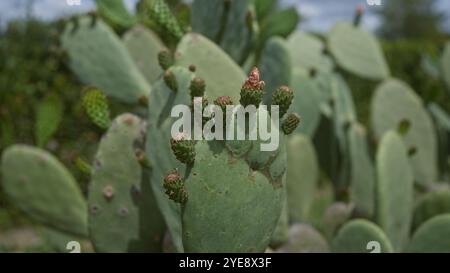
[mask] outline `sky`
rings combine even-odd
[[[300,24],[299,28],[303,30],[312,31],[327,32],[336,21],[352,19],[355,7],[359,4],[365,4],[367,12],[363,22],[363,27],[369,30],[375,30],[380,23],[379,19],[373,12],[377,7],[367,5],[365,0],[281,0],[282,5],[287,6],[295,6],[306,21]],[[82,5],[69,5],[68,2],[78,0],[0,0],[0,24],[4,25],[8,20],[19,17],[25,17],[27,2],[35,1],[31,13],[36,17],[43,19],[49,20],[75,13],[84,12],[95,8],[94,0],[79,0]],[[436,8],[447,12],[447,22],[445,22],[444,28],[450,31],[450,0],[439,0],[438,4]],[[132,11],[137,0],[124,0],[128,8]],[[386,1],[396,1],[394,0],[381,0],[381,2]]]

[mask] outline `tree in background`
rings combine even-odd
[[[433,40],[443,38],[442,25],[445,18],[444,13],[436,9],[437,0],[385,0],[383,3],[383,8],[378,12],[382,20],[382,24],[378,30],[380,35],[387,39],[422,39]]]

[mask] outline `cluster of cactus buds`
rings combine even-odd
[[[185,188],[183,179],[178,171],[179,170],[173,170],[164,178],[164,182],[163,186],[166,191],[166,193],[170,199],[178,203],[182,204],[186,202],[188,197]]]
[[[241,89],[240,96],[240,104],[245,107],[249,105],[253,105],[258,107],[262,100],[264,93],[263,88],[264,90],[265,82],[260,80],[260,73],[258,68],[254,67],[251,72],[249,76],[243,85]]]
[[[194,140],[187,139],[185,135],[180,133],[176,137],[172,138],[170,142],[172,150],[176,158],[181,162],[185,164],[190,165],[194,163],[195,159],[195,144]]]

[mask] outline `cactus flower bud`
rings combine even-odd
[[[161,50],[158,54],[158,60],[159,64],[163,70],[166,70],[171,67],[174,63],[174,59],[173,55],[169,50],[165,49],[163,50]]]
[[[291,104],[294,97],[293,92],[289,87],[285,86],[281,86],[273,93],[272,100],[272,104],[274,105],[278,105],[280,113],[279,112],[279,117],[283,117],[288,110]]]
[[[82,99],[82,103],[85,110],[91,121],[99,127],[103,129],[107,129],[111,125],[110,112],[108,102],[106,97],[101,90],[94,87],[88,87],[83,91],[84,95]]]
[[[198,77],[196,77],[192,79],[190,86],[190,92],[191,98],[198,97],[203,97],[205,92],[205,86],[206,88],[205,82],[202,78]]]
[[[183,179],[177,170],[175,169],[170,172],[164,179],[164,181],[163,186],[166,191],[165,192],[171,200],[181,204],[185,203],[187,200],[187,193],[185,190],[184,183]]]
[[[193,140],[187,139],[186,138],[184,134],[180,134],[173,138],[172,138],[170,142],[172,150],[176,158],[181,162],[190,165],[194,163],[195,159],[195,143]]]
[[[167,87],[169,87],[172,91],[176,92],[178,91],[178,87],[177,83],[176,78],[172,71],[168,70],[166,70],[163,76],[165,84],[166,82]]]
[[[240,96],[240,101],[241,105],[245,107],[249,105],[255,105],[257,108],[261,102],[264,93],[263,89],[265,85],[264,81],[260,81],[260,74],[258,68],[254,67],[250,73],[246,81],[243,85],[241,89]]]
[[[220,96],[222,97],[218,97],[214,102],[214,104],[222,108],[223,113],[226,113],[226,106],[229,105],[233,105],[232,99],[228,96]]]
[[[360,5],[357,5],[353,22],[353,25],[356,27],[360,25],[361,19],[364,13],[364,6],[362,4],[358,4]]]
[[[300,121],[300,116],[296,113],[291,113],[286,117],[282,123],[281,127],[283,132],[287,135],[291,134],[297,127],[299,125]]]

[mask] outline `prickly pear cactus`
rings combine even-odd
[[[278,222],[272,235],[271,240],[269,246],[272,248],[277,248],[284,244],[288,240],[289,236],[288,234],[289,230],[289,211],[288,213],[289,206],[287,202],[287,198],[285,198],[280,216]],[[286,193],[286,187],[284,187],[285,192],[284,195],[287,196]]]
[[[288,147],[287,151],[288,165],[286,182],[287,184],[287,194],[290,222],[306,222],[310,208],[313,201],[315,191],[317,187],[319,175],[319,168],[316,153],[313,145],[307,136],[300,134],[295,134],[288,140]]]
[[[321,226],[324,234],[327,239],[332,239],[341,226],[345,224],[352,216],[355,206],[352,204],[348,204],[341,202],[337,202],[328,207],[323,217]]]
[[[290,227],[288,236],[289,236],[288,242],[277,250],[277,252],[284,253],[324,253],[329,252],[329,247],[327,242],[325,238],[316,230],[312,226],[305,224],[295,224]]]
[[[182,234],[184,251],[189,252],[263,252],[269,243],[273,232],[279,219],[284,199],[284,185],[286,162],[285,135],[279,133],[274,121],[269,117],[270,130],[275,130],[275,134],[279,136],[279,148],[273,151],[261,151],[261,144],[265,143],[259,134],[257,140],[247,141],[225,140],[199,140],[195,142],[181,139],[171,141],[172,148],[179,161],[188,163],[186,169],[172,171],[168,173],[164,181],[164,186],[167,190],[168,198],[179,196],[184,197],[173,200],[181,204]],[[241,88],[241,103],[258,106],[262,98],[262,90],[264,83],[259,80],[259,71],[255,68]],[[289,120],[289,126],[281,126],[285,132],[292,132],[297,124],[290,120],[296,118],[289,115],[282,121]],[[221,97],[214,102],[220,106],[229,105],[233,102],[228,98]],[[268,114],[266,110],[259,108],[258,115]],[[191,160],[186,160],[182,157],[196,157]],[[289,109],[291,101],[285,103]],[[205,229],[206,224],[209,228]]]
[[[295,70],[300,68],[303,70],[309,71],[313,70],[319,72],[330,73],[332,70],[334,65],[331,59],[323,53],[325,48],[325,46],[321,40],[311,34],[306,33],[302,32],[295,32],[288,38],[287,44],[290,54],[290,59]]]
[[[119,38],[104,22],[94,17],[86,16],[82,16],[67,24],[61,38],[61,42],[64,49],[68,53],[70,60],[70,66],[73,71],[84,84],[97,86],[103,90],[105,94],[128,103],[136,103],[143,97],[148,95],[151,87],[139,71],[128,51]]]
[[[89,87],[83,90],[83,96],[82,101],[83,107],[86,113],[92,122],[99,127],[106,130],[110,127],[111,123],[110,112],[108,102],[106,97],[101,90],[95,87]]]
[[[396,130],[400,123],[407,121],[411,126],[404,136],[404,141],[407,149],[416,149],[417,152],[411,156],[410,160],[413,168],[415,180],[418,184],[425,187],[436,180],[437,176],[437,148],[435,131],[430,117],[424,108],[421,99],[415,94],[413,90],[404,83],[395,79],[391,79],[382,83],[376,90],[371,103],[371,120],[375,134],[378,139],[387,131],[391,129]]]
[[[171,128],[176,119],[170,116],[170,109],[176,104],[190,105],[190,101],[189,92],[192,79],[196,76],[192,72],[185,68],[175,66],[169,69],[175,80],[177,88],[176,92],[168,86],[162,77],[154,83],[152,92],[149,97],[149,103],[147,123],[147,132],[149,132],[146,139],[146,155],[152,166],[150,182],[154,192],[156,200],[165,220],[175,247],[178,252],[183,252],[183,247],[181,237],[181,231],[180,206],[166,196],[162,181],[167,174],[174,168],[178,168],[180,172],[184,172],[184,165],[178,161],[173,154],[169,140],[171,136]]]
[[[12,202],[19,208],[25,212],[32,218],[41,223],[62,231],[81,236],[87,236],[87,205],[75,180],[66,168],[53,156],[44,150],[24,145],[13,145],[4,151],[2,158],[2,186],[5,192]]]
[[[376,158],[377,165],[376,174],[378,179],[376,188],[377,204],[377,222],[391,240],[395,250],[400,251],[405,247],[408,240],[412,221],[413,197],[414,193],[413,182],[413,175],[408,158],[407,151],[399,134],[394,131],[388,131],[383,137],[379,145]]]
[[[394,251],[390,241],[383,231],[378,226],[371,222],[363,219],[357,219],[349,222],[340,229],[332,242],[332,252],[357,253],[367,253],[377,250],[372,248],[375,244],[375,248],[379,245],[381,253],[389,253]]]
[[[192,6],[192,23],[193,31],[204,35],[212,40],[227,52],[233,60],[240,64],[244,63],[256,38],[258,29],[252,0],[232,0],[228,1],[218,0],[195,0]]]
[[[278,87],[284,85],[289,85],[291,81],[291,61],[289,57],[289,52],[287,48],[285,40],[278,37],[274,37],[268,40],[262,53],[261,62],[260,60],[261,75],[265,80],[267,93],[266,91],[263,101],[270,106],[271,101],[272,93]]]
[[[408,247],[407,252],[417,252],[424,253],[428,252],[435,253],[450,253],[450,214],[442,214],[434,217],[422,224],[414,234]]]
[[[159,78],[163,71],[158,64],[158,53],[164,49],[164,45],[157,35],[150,30],[144,27],[139,25],[127,31],[122,38],[125,45],[134,61],[134,62],[141,73],[147,80],[151,84]]]
[[[339,66],[350,72],[362,77],[375,80],[382,80],[387,78],[390,74],[389,69],[382,51],[375,37],[370,33],[365,31],[361,28],[348,23],[338,23],[332,29],[328,37],[328,48],[333,55]]]
[[[117,26],[123,29],[127,29],[131,27],[135,24],[137,20],[130,14],[124,4],[123,0],[96,0],[97,11],[99,15],[112,25]]]
[[[446,189],[438,189],[428,193],[419,200],[414,209],[412,229],[414,232],[418,227],[431,218],[440,214],[450,213],[450,190]]]
[[[301,133],[306,135],[312,138],[314,135],[319,125],[321,116],[320,101],[318,97],[320,90],[319,86],[312,80],[307,76],[303,76],[297,71],[293,71],[293,73],[290,85],[294,91],[294,99],[292,105],[292,110],[299,113],[303,120],[302,125],[297,128],[296,133]]]
[[[356,214],[370,218],[374,215],[375,207],[375,171],[370,157],[365,128],[361,125],[357,123],[353,123],[347,132],[348,137],[351,168],[350,173],[351,193],[350,193],[352,202],[355,204]]]
[[[217,98],[224,95],[229,96],[235,102],[239,101],[240,84],[245,80],[245,75],[241,68],[221,49],[211,41],[199,34],[192,33],[184,36],[178,45],[177,50],[177,58],[176,65],[187,67],[193,65],[196,71],[196,75],[204,79],[208,84],[208,91],[205,96],[211,102]]]
[[[97,252],[160,252],[165,229],[165,225],[155,201],[151,187],[148,181],[150,166],[144,155],[145,122],[130,114],[123,114],[115,119],[108,131],[102,138],[95,160],[89,192],[89,224],[90,236]]]

